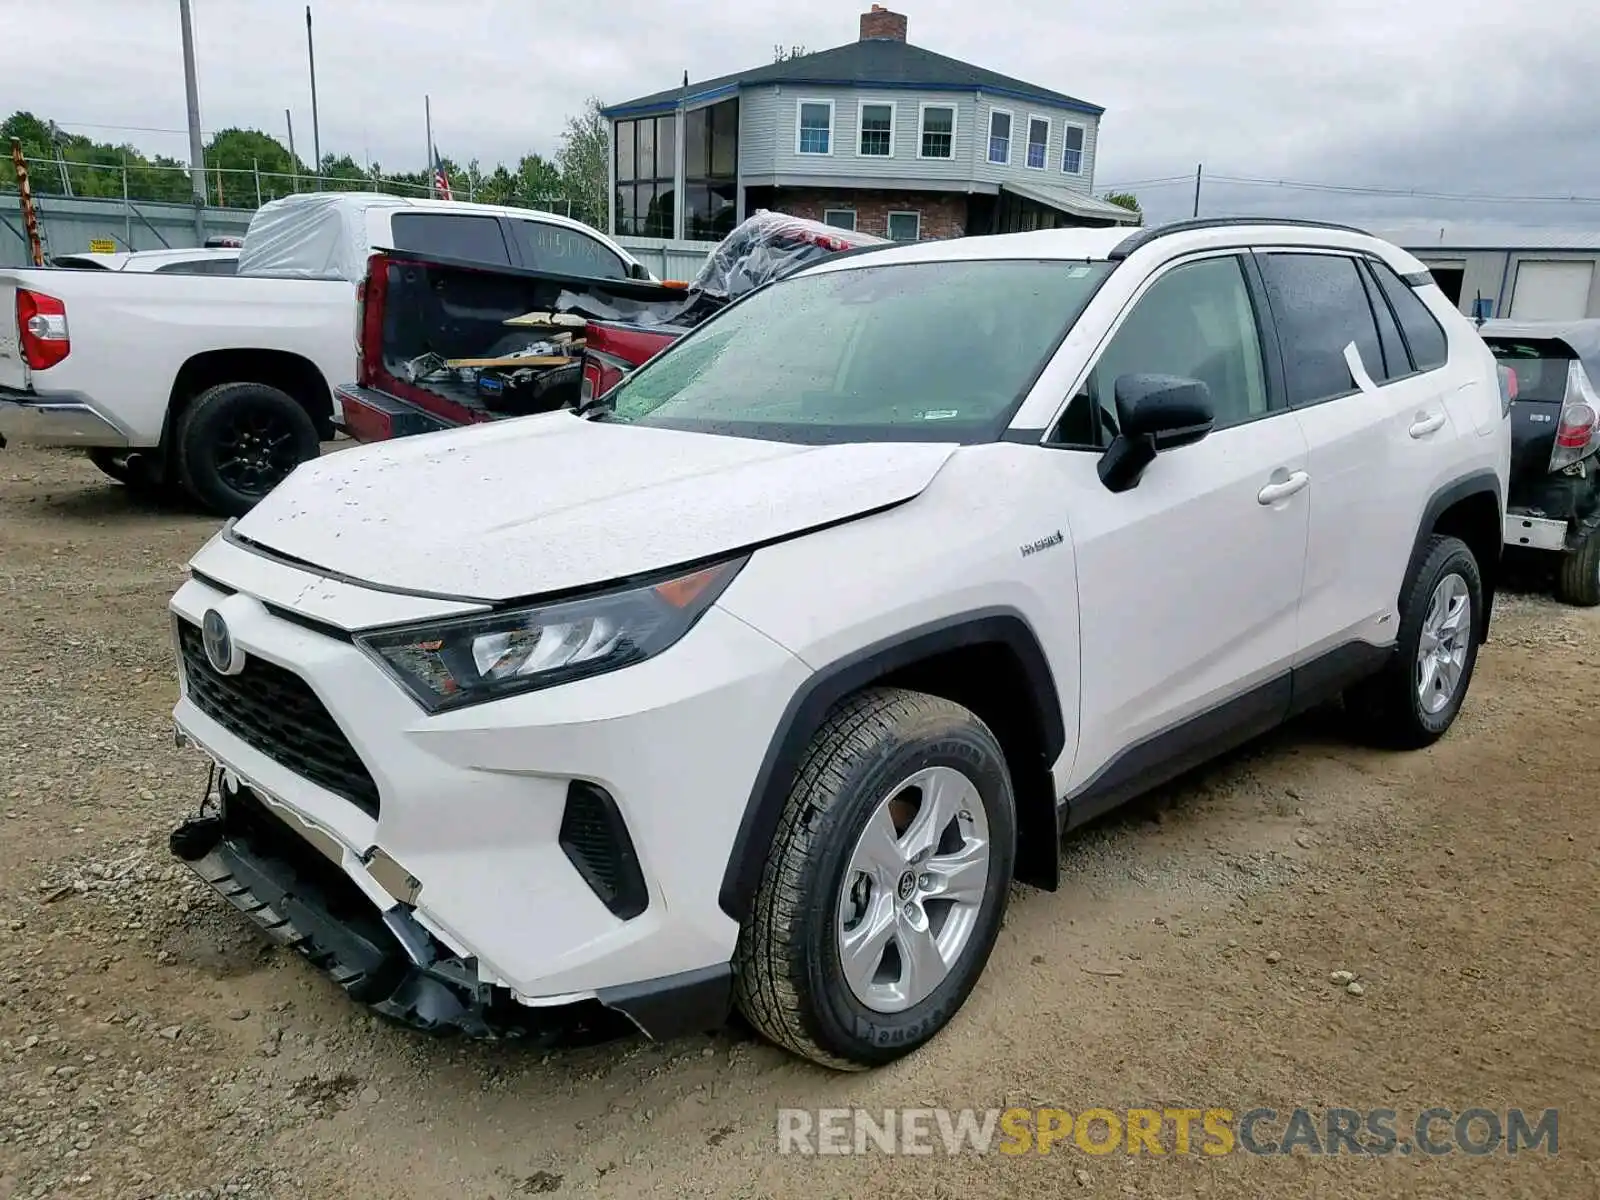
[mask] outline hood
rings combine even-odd
[[[923,490],[957,447],[933,443],[794,445],[586,420],[561,412],[341,449],[300,467],[233,527],[235,533],[265,548],[333,573],[399,590],[495,600],[562,591],[683,564],[802,532],[913,498]]]

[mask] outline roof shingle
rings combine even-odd
[[[1103,113],[1103,107],[988,70],[898,40],[868,39],[690,85],[688,99],[735,87],[787,83],[869,88],[921,88],[931,90],[979,90],[1062,106],[1095,115]],[[684,92],[674,87],[606,108],[606,116],[623,116],[636,111],[675,106]]]

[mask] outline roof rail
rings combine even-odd
[[[1367,230],[1344,224],[1297,218],[1246,217],[1219,217],[1183,220],[1163,225],[1140,229],[1119,243],[1111,251],[1107,257],[1112,261],[1119,261],[1158,238],[1171,234],[1190,231],[1241,226],[1292,226],[1362,234],[1366,236],[1374,236]]]

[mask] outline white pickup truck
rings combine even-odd
[[[217,515],[241,516],[334,433],[334,387],[354,376],[359,285],[372,249],[412,250],[461,262],[550,270],[606,278],[655,278],[617,243],[578,221],[531,210],[370,194],[313,193],[286,197],[263,206],[247,229],[235,276],[0,268],[0,448],[8,443],[82,447],[102,470],[132,488],[181,491]]]

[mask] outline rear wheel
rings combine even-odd
[[[1403,600],[1395,655],[1382,673],[1348,691],[1345,705],[1364,733],[1377,742],[1398,748],[1421,748],[1439,739],[1455,720],[1470,685],[1479,646],[1478,634],[1483,612],[1483,588],[1478,565],[1469,547],[1458,538],[1436,535],[1429,540],[1426,555]]]
[[[253,382],[219,384],[200,394],[180,418],[175,439],[180,477],[186,490],[203,506],[223,516],[243,516],[301,463],[316,458],[320,451],[319,433],[311,417],[293,397],[275,387]]]
[[[1589,607],[1600,606],[1600,528],[1589,533],[1578,547],[1563,553],[1556,588],[1558,598],[1565,603],[1576,606]]]
[[[973,713],[938,697],[894,689],[871,689],[841,704],[815,735],[802,761],[734,961],[739,1009],[761,1034],[791,1052],[838,1070],[856,1070],[891,1062],[933,1039],[961,1007],[988,961],[1004,913],[1015,856],[1015,800],[1002,751],[991,732]]]

